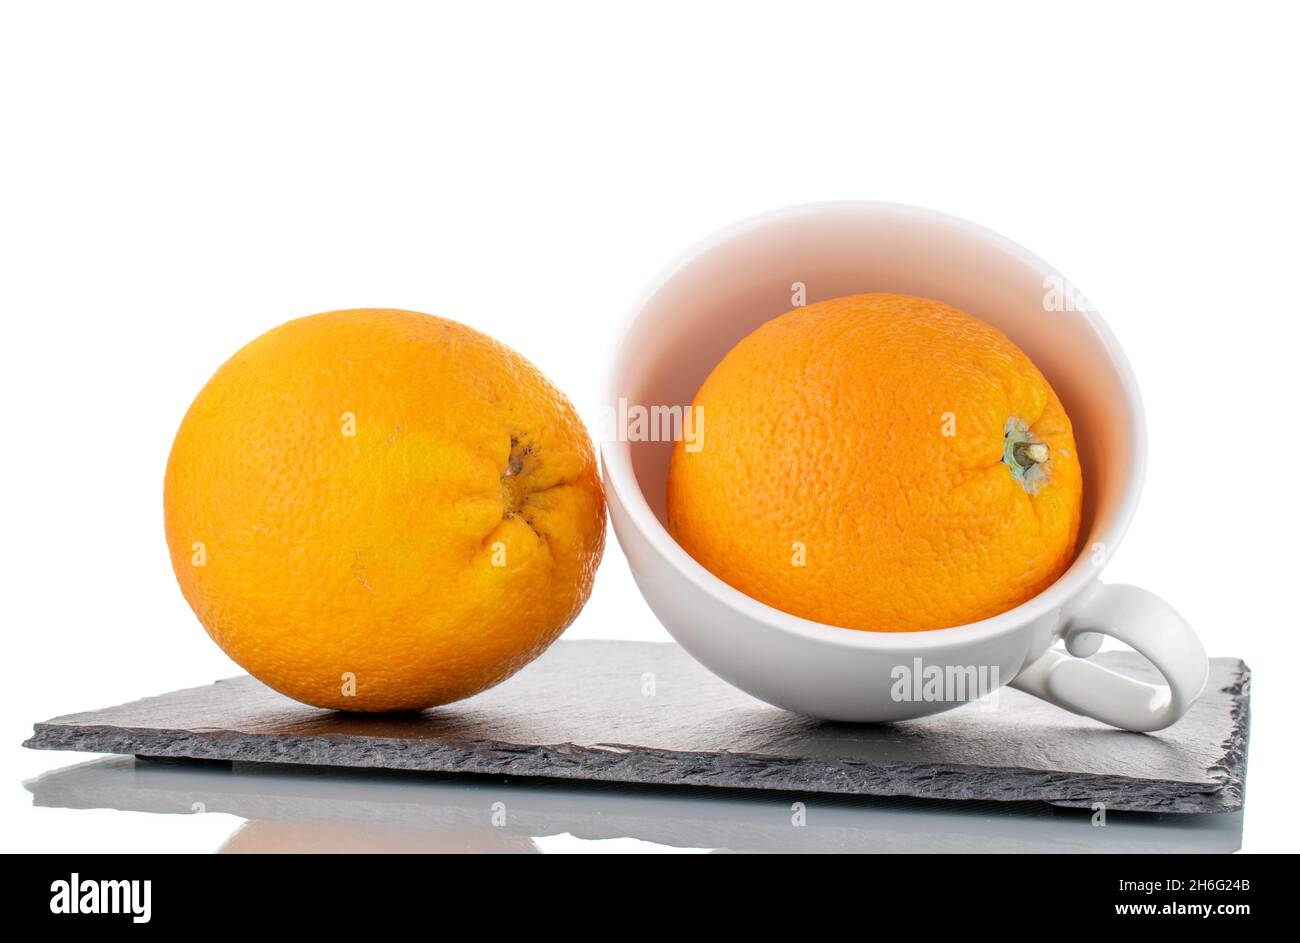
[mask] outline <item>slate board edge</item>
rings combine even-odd
[[[1231,812],[1241,808],[1241,789],[1219,787],[1209,790],[1189,784],[1027,769],[904,764],[831,762],[737,753],[690,753],[614,744],[591,747],[571,744],[523,745],[487,741],[417,742],[361,737],[289,737],[225,731],[208,732],[48,723],[35,725],[33,737],[23,744],[29,748],[193,759],[537,777],[678,786],[700,786],[952,800],[1041,801],[1064,807],[1089,808],[1101,801],[1108,811],[1183,813]],[[1226,787],[1240,779],[1240,763],[1223,772]],[[1143,789],[1135,795],[1133,786],[1140,782]]]
[[[1234,668],[1234,681],[1220,690],[1232,697],[1232,723],[1230,737],[1220,745],[1224,756],[1208,770],[1220,778],[1221,785],[1220,789],[1232,811],[1243,808],[1245,799],[1245,785],[1248,756],[1250,718],[1250,689],[1252,672],[1244,660],[1238,659]]]

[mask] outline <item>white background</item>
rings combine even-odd
[[[460,319],[512,345],[548,373],[595,426],[602,366],[630,299],[665,261],[710,231],[767,208],[814,199],[875,198],[922,204],[980,222],[1022,243],[1067,274],[1105,316],[1130,356],[1145,395],[1151,434],[1149,475],[1141,509],[1107,576],[1157,590],[1194,622],[1212,655],[1244,657],[1255,672],[1245,850],[1297,850],[1295,816],[1287,811],[1296,770],[1297,304],[1296,24],[1282,8],[1169,4],[823,6],[818,4],[477,5],[225,3],[6,3],[0,18],[0,291],[5,675],[0,743],[0,830],[6,850],[210,849],[229,828],[175,817],[32,809],[21,780],[78,758],[19,749],[33,721],[235,674],[190,613],[171,575],[161,522],[161,478],[172,436],[193,395],[221,362],[246,341],[291,316],[352,306],[401,306]],[[568,636],[664,639],[612,538],[591,601]]]

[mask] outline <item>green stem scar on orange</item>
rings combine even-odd
[[[1046,476],[1046,466],[1050,458],[1050,450],[1047,444],[1035,438],[1027,425],[1013,416],[1006,421],[1002,462],[1008,466],[1013,477],[1032,495]]]

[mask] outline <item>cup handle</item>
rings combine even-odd
[[[1208,675],[1208,662],[1204,647],[1188,623],[1166,602],[1144,589],[1130,585],[1097,583],[1063,613],[1061,636],[1070,655],[1052,649],[1024,668],[1009,685],[1078,714],[1130,731],[1156,731],[1179,720],[1204,689]],[[1146,657],[1163,676],[1167,685],[1154,685],[1123,675],[1086,660],[1099,649],[1104,634],[1120,640]]]

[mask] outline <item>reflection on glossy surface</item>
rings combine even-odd
[[[1095,826],[1092,811],[1059,809],[1039,803],[943,802],[728,790],[620,786],[517,779],[201,762],[163,764],[116,757],[54,770],[26,783],[38,806],[181,814],[226,813],[247,819],[218,850],[225,852],[443,852],[538,853],[538,839],[565,834],[585,842],[629,838],[667,848],[746,852],[1016,852],[1107,853],[1232,852],[1241,846],[1242,813],[1186,815],[1108,814],[1104,828]]]
[[[218,849],[220,853],[332,853],[355,854],[378,853],[476,853],[537,854],[540,850],[531,837],[509,833],[503,829],[486,829],[479,827],[419,828],[365,825],[343,822],[310,822],[257,820],[246,822]]]

